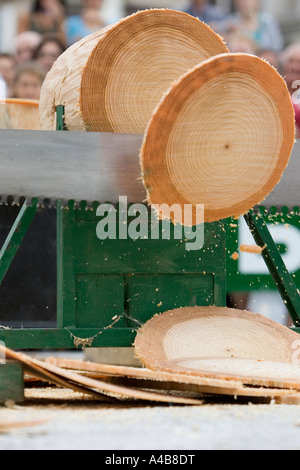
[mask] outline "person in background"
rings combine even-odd
[[[242,34],[255,42],[258,49],[275,51],[278,52],[282,50],[284,46],[283,37],[279,24],[272,15],[261,10],[261,4],[260,0],[235,0],[236,12],[227,16],[225,20],[219,28],[218,32],[224,35],[226,40],[229,42],[231,34]]]
[[[33,59],[44,68],[45,72],[48,73],[51,69],[54,63],[58,58],[65,50],[64,43],[60,41],[60,39],[55,36],[49,36],[44,38],[36,49],[33,55]]]
[[[40,96],[41,88],[43,84],[45,77],[45,73],[42,67],[34,62],[31,62],[21,66],[17,69],[14,83],[14,87],[13,98],[19,99],[30,100],[39,100]]]
[[[288,89],[290,93],[294,108],[295,112],[296,126],[296,137],[300,138],[300,75],[300,43],[295,43],[288,46],[283,52],[280,57],[280,62],[281,72],[287,84]]]
[[[218,23],[225,19],[225,13],[218,7],[214,5],[210,4],[210,2],[206,0],[192,0],[189,7],[184,11],[192,16],[199,18],[203,22],[209,25],[213,28],[218,28]]]
[[[101,16],[101,8],[103,4],[103,0],[82,0],[82,7],[80,12],[78,15],[74,15],[67,18],[64,24],[65,34],[68,47],[85,37],[99,30],[106,26],[105,22]]]
[[[278,70],[279,68],[279,55],[277,52],[270,50],[262,50],[258,51],[258,56],[266,61],[276,69]]]
[[[4,79],[0,73],[0,101],[3,100],[5,100],[7,97],[7,88],[6,83]],[[0,111],[0,119],[2,115]],[[1,125],[0,128],[2,128]],[[1,110],[1,106],[0,108]],[[1,122],[1,118],[0,120]]]
[[[231,35],[229,42],[228,41],[227,46],[228,48],[231,53],[244,53],[253,55],[257,55],[257,50],[256,43],[251,39],[245,36],[238,34],[236,35]]]
[[[34,52],[40,43],[42,38],[40,34],[30,31],[26,31],[28,32],[21,33],[16,37],[15,42],[15,50],[14,54],[16,65],[20,66],[30,61],[32,61]]]
[[[15,73],[15,63],[14,56],[10,54],[3,53],[1,54],[0,52],[0,75],[4,80],[5,81],[7,90],[6,91],[6,96],[7,98],[11,98],[13,93],[13,88]]]
[[[54,34],[58,36],[61,41],[65,42],[65,37],[62,25],[66,17],[66,4],[64,0],[35,0],[30,11],[26,12],[19,17],[18,34],[27,31],[33,31],[43,36],[49,34]]]

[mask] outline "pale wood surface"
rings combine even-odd
[[[138,332],[135,343],[136,355],[145,367],[156,370],[164,370],[162,365],[169,361],[176,361],[189,360],[193,358],[208,358],[215,357],[230,358],[234,357],[257,361],[258,360],[292,363],[295,342],[300,340],[298,334],[283,326],[258,314],[239,310],[220,307],[188,307],[174,310],[155,316],[142,327]]]
[[[287,389],[300,390],[300,365],[285,362],[256,360],[232,357],[233,358],[192,358],[170,361],[165,361],[162,365],[162,370],[176,372],[189,373],[196,376],[219,379],[240,380],[246,385],[265,387],[273,387],[281,389]]]
[[[162,9],[153,9],[139,12],[89,36],[70,47],[56,62],[46,78],[42,89],[40,103],[40,115],[42,128],[46,130],[55,129],[55,106],[65,105],[65,120],[69,130],[137,133],[143,133],[153,112],[161,98],[175,79],[200,62],[214,55],[229,52],[223,40],[206,25],[198,20],[182,12]]]
[[[9,99],[9,100],[0,101],[0,129],[32,130],[40,130],[41,128],[39,118],[39,102],[34,100]]]
[[[149,203],[153,205],[191,205],[193,226],[197,222],[196,205],[205,205],[205,221],[209,222],[229,217],[242,215],[264,200],[280,181],[289,161],[295,141],[295,122],[293,106],[285,81],[268,63],[256,57],[246,54],[223,54],[211,58],[189,71],[174,84],[162,100],[153,115],[146,132],[141,153],[141,162],[144,184],[147,191]],[[162,218],[165,213],[160,210]]]
[[[198,405],[202,403],[201,400],[180,396],[174,396],[170,394],[165,394],[141,390],[137,388],[111,384],[101,381],[81,376],[75,373],[41,361],[32,358],[22,353],[18,353],[0,345],[0,351],[5,354],[8,358],[21,362],[32,375],[36,375],[52,383],[91,395],[95,398],[97,397],[102,399],[107,397],[112,398],[116,398],[120,400],[129,399],[165,403],[171,403],[185,405]]]

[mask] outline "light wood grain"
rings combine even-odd
[[[144,133],[153,112],[161,98],[173,81],[200,62],[214,55],[228,52],[223,40],[206,25],[198,20],[182,12],[162,9],[141,11],[87,37],[70,47],[56,62],[46,78],[41,93],[40,108],[41,127],[46,130],[56,129],[55,108],[59,105],[65,105],[65,120],[68,130],[134,133]]]
[[[300,340],[298,334],[283,326],[258,314],[224,307],[187,307],[166,312],[155,316],[138,331],[135,343],[135,354],[145,367],[155,370],[165,370],[162,366],[167,361],[173,361],[188,360],[192,358],[207,358],[215,357],[230,358],[234,357],[252,360],[259,360],[292,363],[295,342]]]
[[[288,164],[295,141],[295,123],[294,112],[290,96],[285,82],[275,69],[260,58],[245,54],[222,54],[211,58],[190,70],[175,83],[161,101],[152,117],[146,132],[141,153],[141,162],[144,184],[147,191],[149,202],[152,206],[166,204],[168,208],[177,203],[180,207],[191,205],[190,222],[184,225],[194,225],[201,222],[197,218],[197,205],[205,205],[204,221],[210,222],[228,217],[242,215],[265,199],[279,182]],[[162,210],[157,209],[162,217],[170,215]],[[175,215],[174,221],[182,223]]]
[[[9,100],[0,101],[0,129],[30,130],[40,130],[39,111],[39,101],[34,100],[7,99]]]

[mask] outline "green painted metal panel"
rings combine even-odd
[[[4,403],[7,401],[12,401],[18,403],[22,402],[24,399],[24,388],[23,373],[23,369],[21,365],[16,363],[9,363],[0,365],[0,403]]]
[[[228,292],[248,292],[268,289],[275,290],[277,287],[261,256],[259,255],[244,255],[239,250],[240,245],[246,242],[255,243],[249,229],[241,218],[240,221],[233,220],[229,220],[227,226],[227,286]],[[285,207],[279,210],[275,207],[268,210],[260,206],[260,212],[265,222],[289,272],[297,288],[300,289],[300,210],[297,206],[291,210]],[[236,262],[230,257],[234,252],[238,252],[240,257]]]
[[[69,328],[75,327],[88,328],[95,327],[108,328],[117,316],[122,319],[116,325],[123,345],[122,331],[119,327],[122,321],[124,327],[131,325],[136,327],[149,319],[155,314],[169,309],[194,305],[226,305],[226,235],[223,222],[204,225],[204,247],[197,251],[187,251],[185,238],[176,239],[173,224],[169,224],[170,239],[163,239],[162,232],[167,227],[160,222],[160,238],[153,240],[150,235],[151,229],[149,224],[149,237],[145,239],[120,239],[120,233],[116,232],[116,239],[99,240],[96,233],[97,225],[101,218],[97,217],[97,203],[88,209],[83,202],[80,208],[71,205],[67,208],[58,207],[58,241],[58,265],[59,269],[58,304],[59,317],[63,322],[61,326]]]
[[[138,319],[141,323],[145,323],[149,318],[158,313],[162,313],[171,309],[189,306],[208,306],[214,304],[214,276],[211,274],[172,274],[171,276],[167,274],[143,275],[131,275],[127,277],[127,308],[129,319]],[[131,321],[131,325],[135,327],[134,322]]]
[[[78,274],[76,281],[76,327],[81,328],[92,328],[103,327],[103,325],[108,325],[112,323],[115,316],[119,316],[123,314],[124,310],[125,288],[124,277],[119,275],[91,274]]]
[[[0,331],[0,341],[5,342],[7,348],[24,350],[31,349],[80,349],[84,347],[103,347],[108,348],[121,347],[131,347],[134,342],[136,334],[136,328],[124,328],[121,321],[116,324],[116,328],[72,328],[46,329],[21,329]]]

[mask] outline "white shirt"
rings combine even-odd
[[[7,88],[6,83],[0,74],[0,100],[5,100],[7,96]]]

